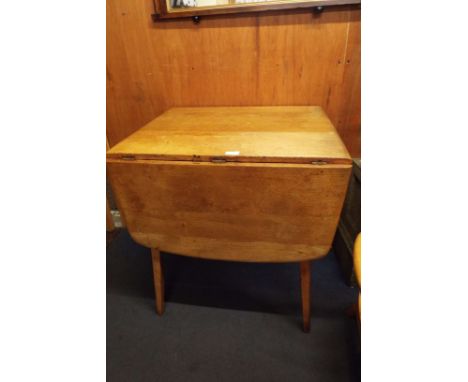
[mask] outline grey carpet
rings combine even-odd
[[[341,277],[334,254],[312,263],[312,317],[310,334],[301,331],[301,318],[299,268],[298,264],[256,264],[201,260],[166,254],[162,258],[166,280],[166,310],[162,318],[155,314],[150,251],[133,242],[125,230],[112,237],[107,249],[107,378],[109,382],[130,381],[218,381],[222,382],[241,381],[360,381],[360,358],[356,325],[343,311],[357,299],[357,290],[346,286]]]

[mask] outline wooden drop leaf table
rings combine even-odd
[[[325,256],[330,250],[345,196],[352,163],[350,156],[331,122],[320,107],[296,107],[221,107],[173,108],[167,111],[119,143],[107,152],[107,170],[116,201],[128,230],[134,241],[151,249],[153,265],[157,312],[162,315],[164,308],[164,284],[159,251],[208,259],[254,262],[300,262],[303,322],[304,331],[310,331],[310,261]]]

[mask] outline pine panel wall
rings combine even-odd
[[[360,9],[357,5],[327,8],[318,16],[310,10],[297,10],[241,15],[202,17],[200,24],[195,24],[189,19],[152,22],[151,15],[154,11],[152,0],[107,0],[107,136],[111,147],[171,106],[304,105],[321,105],[337,128],[353,157],[360,157]]]

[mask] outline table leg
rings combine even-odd
[[[155,248],[151,249],[152,256],[153,272],[154,284],[156,300],[156,310],[159,315],[162,315],[164,311],[164,277],[161,264],[160,251]]]
[[[311,276],[310,267],[310,261],[302,261],[300,264],[301,283],[302,305],[303,324],[303,328],[304,332],[310,332],[310,282]]]

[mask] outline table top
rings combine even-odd
[[[195,161],[199,162],[219,160],[231,162],[270,163],[308,163],[351,164],[351,158],[336,130],[322,109],[317,106],[277,106],[273,107],[206,107],[172,108],[167,111],[119,143],[107,152],[107,159],[142,159],[188,161]]]

